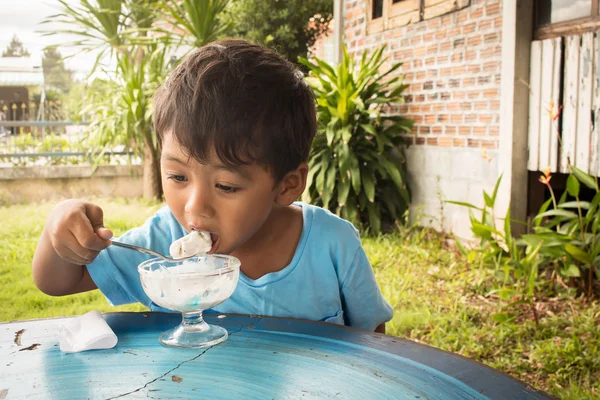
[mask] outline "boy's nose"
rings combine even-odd
[[[214,209],[212,206],[212,202],[210,193],[206,190],[198,189],[194,189],[187,200],[185,207],[185,213],[195,218],[209,218],[214,216]]]

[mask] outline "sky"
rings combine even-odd
[[[57,13],[56,7],[61,4],[55,0],[0,0],[0,54],[8,45],[15,34],[23,43],[25,48],[30,52],[36,63],[40,65],[44,47],[64,43],[70,40],[68,36],[61,34],[50,36],[45,36],[35,31],[57,29],[61,26],[57,23],[40,25],[38,24],[49,16]],[[95,56],[91,54],[76,54],[74,57],[65,61],[67,68],[74,70],[77,78],[85,78],[95,62]],[[78,53],[75,49],[59,46],[59,50],[63,56]],[[68,3],[76,4],[79,0],[67,0]]]

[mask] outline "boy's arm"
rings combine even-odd
[[[343,272],[340,276],[341,280],[341,292],[343,305],[346,316],[350,326],[356,327],[373,331],[380,333],[385,333],[385,322],[391,320],[393,313],[392,307],[387,303],[380,290],[376,281],[372,267],[367,258],[362,246],[360,244],[353,257],[352,261],[345,266]]]
[[[92,290],[96,287],[85,266],[95,258],[99,251],[107,247],[109,243],[108,238],[112,237],[112,232],[102,227],[102,210],[95,205],[75,200],[70,200],[58,204],[51,212],[37,246],[32,264],[32,273],[35,284],[44,293],[55,296],[67,295]]]

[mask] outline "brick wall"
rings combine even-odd
[[[472,0],[469,7],[437,18],[386,30],[380,33],[368,34],[366,15],[367,0],[347,0],[345,6],[345,42],[350,53],[357,55],[387,42],[386,55],[394,62],[404,62],[401,72],[405,73],[406,81],[409,86],[407,104],[399,107],[398,111],[415,120],[415,129],[411,141],[416,145],[494,149],[498,148],[500,95],[501,35],[502,16],[500,0]]]
[[[411,144],[408,151],[409,167],[409,181],[413,194],[414,206],[433,218],[433,224],[463,236],[469,236],[467,212],[452,206],[444,206],[441,200],[449,199],[481,203],[481,190],[492,188],[497,176],[497,151],[499,143],[501,46],[502,28],[501,0],[472,0],[467,7],[436,18],[389,29],[376,33],[369,33],[367,14],[367,0],[346,0],[344,5],[345,27],[345,43],[349,52],[358,58],[362,53],[386,43],[387,47],[385,54],[392,62],[405,62],[400,72],[405,74],[405,82],[409,84],[407,102],[391,110],[407,116],[415,121],[413,134],[407,137]]]

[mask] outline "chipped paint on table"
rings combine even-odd
[[[120,340],[115,348],[71,354],[62,353],[58,348],[57,329],[61,319],[37,320],[0,324],[0,399],[27,398],[70,399],[96,398],[107,399],[124,398],[295,399],[299,398],[380,399],[544,399],[549,397],[502,373],[465,358],[406,340],[334,325],[297,320],[231,315],[206,315],[206,321],[227,328],[231,336],[225,342],[207,349],[184,349],[163,347],[158,341],[159,333],[178,324],[181,317],[172,314],[154,313],[108,313],[105,318]]]

